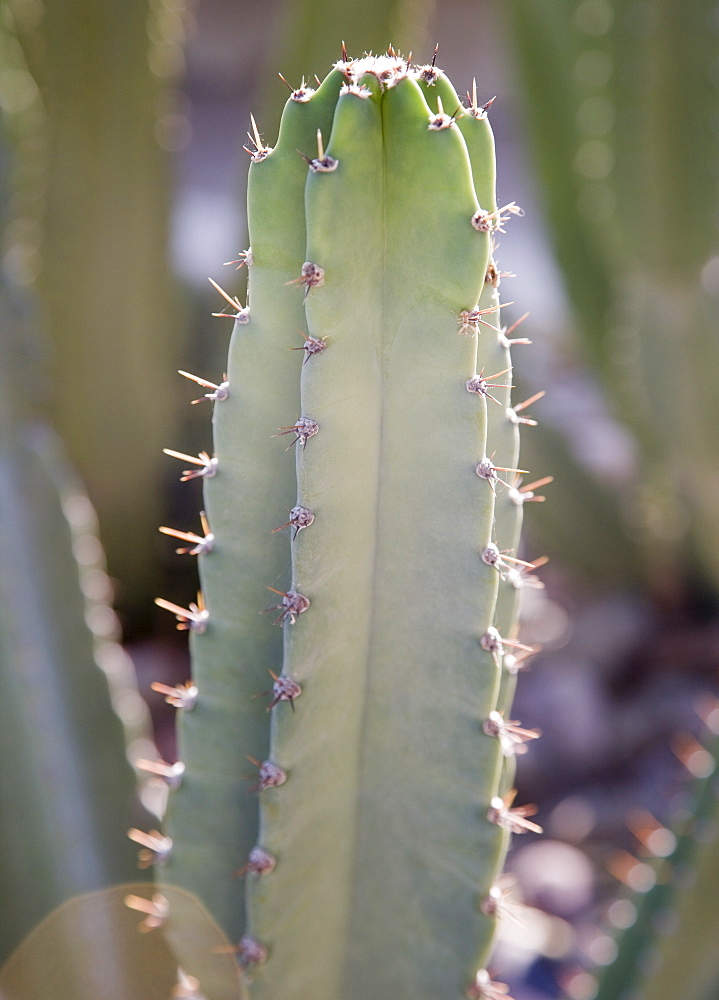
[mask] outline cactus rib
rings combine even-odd
[[[288,539],[272,532],[279,522],[277,512],[292,506],[295,489],[291,461],[273,437],[282,419],[276,400],[281,399],[291,412],[300,405],[295,358],[287,349],[289,338],[305,328],[301,297],[285,283],[296,276],[296,261],[304,258],[305,231],[302,201],[306,170],[296,150],[312,148],[318,126],[327,130],[338,88],[332,78],[307,101],[288,100],[278,143],[269,150],[255,127],[255,149],[250,170],[248,208],[253,244],[248,254],[250,315],[243,311],[236,316],[227,370],[228,398],[215,402],[213,418],[217,472],[211,479],[204,477],[207,519],[215,538],[213,552],[200,554],[200,575],[209,613],[205,634],[192,633],[193,677],[198,692],[192,713],[181,712],[178,749],[187,766],[182,787],[171,796],[167,820],[174,846],[164,874],[168,880],[198,895],[231,940],[240,941],[245,928],[234,872],[241,867],[257,837],[256,799],[249,793],[252,771],[246,756],[268,756],[266,706],[257,696],[266,687],[267,667],[281,661],[282,634],[262,612],[267,603],[265,586],[288,587]]]

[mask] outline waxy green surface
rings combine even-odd
[[[205,506],[215,543],[212,553],[199,557],[203,594],[211,616],[206,633],[192,635],[193,678],[201,693],[193,710],[184,713],[179,728],[179,753],[187,768],[181,788],[171,796],[166,830],[175,844],[163,878],[196,894],[233,942],[239,940],[244,928],[241,882],[236,877],[257,837],[256,768],[246,757],[266,758],[269,734],[266,698],[258,697],[272,685],[268,669],[280,670],[283,633],[273,624],[277,612],[261,613],[280,599],[267,588],[286,589],[290,581],[288,532],[273,533],[286,519],[296,492],[292,457],[285,452],[293,437],[276,436],[281,427],[293,424],[299,414],[298,354],[289,349],[301,345],[305,324],[301,292],[285,283],[295,278],[304,253],[305,229],[302,201],[307,167],[296,150],[314,151],[318,127],[329,131],[339,83],[332,78],[308,101],[289,100],[276,148],[250,167],[248,211],[253,240],[248,297],[251,322],[234,324],[228,364],[229,398],[215,404],[213,426],[218,472],[205,482]]]
[[[434,89],[401,71],[380,83],[389,60],[340,65],[308,102],[288,101],[277,148],[252,164],[248,202],[251,246],[249,322],[237,324],[230,350],[230,398],[215,404],[217,475],[206,482],[206,505],[216,548],[200,560],[209,621],[206,633],[192,636],[198,704],[183,718],[181,748],[188,778],[173,799],[168,830],[177,843],[166,877],[197,894],[233,942],[246,930],[266,951],[266,960],[247,969],[248,994],[257,1000],[425,1000],[462,995],[488,956],[496,924],[480,907],[501,866],[509,835],[486,817],[500,785],[504,760],[498,740],[482,730],[501,693],[502,657],[484,650],[480,641],[495,620],[500,574],[479,556],[497,537],[497,501],[505,487],[477,476],[476,463],[493,455],[496,466],[516,463],[516,428],[505,428],[510,379],[500,377],[501,406],[466,388],[467,379],[511,366],[495,312],[486,317],[492,325],[461,329],[460,313],[498,305],[497,289],[485,281],[492,237],[471,223],[480,207],[495,210],[493,141],[486,118],[450,120],[459,100],[443,76]],[[304,594],[310,607],[279,629],[257,611],[279,601],[265,587]],[[246,755],[273,761],[287,772],[286,783],[258,794],[248,794],[253,772]],[[247,918],[244,923],[241,882],[232,878],[257,844],[275,859],[272,872],[245,872]],[[313,512],[314,522],[297,533],[271,534],[296,503]],[[301,685],[292,703],[256,697],[273,685],[269,670]],[[316,421],[318,432],[286,451],[294,436],[271,438],[301,417]],[[319,126],[330,169],[311,169]],[[322,353],[302,355],[300,331],[324,343]],[[321,268],[316,285],[298,281],[304,261]],[[438,94],[449,116],[437,122]],[[340,86],[341,73],[352,77],[352,86]]]
[[[288,782],[262,797],[261,844],[279,860],[275,871],[250,883],[250,927],[270,951],[251,988],[256,997],[433,997],[450,986],[460,992],[471,977],[481,939],[492,935],[492,923],[477,909],[496,872],[503,834],[484,819],[500,765],[498,745],[480,729],[497,696],[500,669],[478,640],[492,622],[498,577],[477,555],[491,537],[494,493],[473,469],[486,452],[486,404],[464,388],[476,368],[477,338],[458,334],[458,313],[475,306],[482,289],[490,240],[470,225],[477,207],[467,149],[457,128],[428,130],[429,110],[416,83],[406,78],[382,94],[371,79],[372,98],[349,93],[339,98],[327,153],[339,162],[333,173],[311,173],[306,186],[307,258],[324,269],[324,282],[306,296],[309,331],[328,346],[302,368],[302,412],[318,422],[320,430],[297,454],[298,501],[315,513],[315,522],[295,540],[293,586],[313,602],[293,627],[287,624],[284,670],[304,687],[293,712],[281,703],[273,712],[272,756],[288,771]]]

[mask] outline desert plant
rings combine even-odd
[[[435,64],[413,68],[391,49],[384,58],[342,59],[316,90],[302,84],[287,101],[277,144],[269,148],[252,122],[248,209],[251,247],[239,258],[249,269],[249,305],[227,297],[235,320],[226,376],[214,383],[197,375],[214,407],[214,453],[187,457],[184,478],[204,480],[205,534],[179,532],[199,560],[202,594],[187,610],[161,600],[191,637],[193,678],[165,695],[180,709],[179,748],[185,773],[171,794],[164,838],[156,843],[159,879],[171,896],[177,885],[195,895],[234,944],[252,996],[318,1000],[503,995],[484,970],[504,898],[495,885],[511,833],[534,829],[528,808],[512,808],[510,758],[535,734],[508,720],[512,686],[524,650],[516,639],[516,593],[533,567],[516,559],[521,511],[536,491],[518,478],[518,424],[531,421],[522,405],[510,406],[513,336],[502,327],[493,241],[517,206],[497,207],[493,140],[484,106],[473,91],[466,107]],[[166,927],[184,968],[198,977],[207,996],[239,995],[238,981],[214,985],[211,956],[193,966],[177,942],[192,936],[171,905]]]
[[[117,622],[107,600],[110,590],[97,537],[94,513],[54,431],[36,411],[44,379],[38,360],[38,335],[30,295],[0,278],[0,325],[3,347],[0,369],[0,526],[4,540],[0,556],[0,757],[0,891],[3,901],[0,923],[0,995],[11,1000],[94,1000],[99,996],[114,1000],[148,1000],[173,983],[174,965],[160,942],[142,941],[136,931],[137,922],[122,904],[129,890],[118,885],[139,882],[134,853],[124,834],[130,824],[148,824],[149,816],[136,800],[136,778],[126,753],[126,741],[134,757],[152,753],[146,708],[135,686],[132,664],[117,642]],[[146,881],[135,892],[147,889]]]
[[[15,147],[8,226],[3,235],[3,256],[12,275],[33,288],[52,349],[52,418],[98,512],[111,577],[120,581],[116,597],[133,629],[141,616],[147,622],[158,573],[155,527],[162,511],[161,472],[155,457],[172,423],[173,401],[170,360],[181,342],[182,323],[168,264],[167,244],[170,192],[169,150],[176,147],[179,121],[170,87],[183,63],[183,2],[32,2],[2,0],[0,7],[0,62],[5,70],[2,112]],[[127,543],[129,524],[133,532],[133,545]]]
[[[715,493],[717,467],[710,429],[718,419],[713,374],[718,358],[715,332],[717,285],[716,187],[712,126],[717,110],[717,90],[712,84],[715,64],[717,12],[708,0],[687,7],[665,0],[650,5],[612,4],[604,0],[520,2],[506,6],[523,94],[523,107],[547,207],[547,223],[573,306],[584,355],[601,382],[610,406],[634,433],[638,442],[636,475],[621,494],[622,546],[643,569],[645,589],[662,599],[682,597],[688,580],[703,575],[716,592],[719,570]],[[669,125],[667,111],[678,92],[691,113],[679,114]],[[586,503],[584,520],[590,524],[593,504]]]
[[[646,858],[637,861],[623,851],[609,867],[634,891],[609,913],[619,912],[624,930],[617,933],[617,957],[599,973],[596,1000],[626,1000],[639,996],[652,1000],[667,1000],[680,994],[690,1000],[710,1000],[718,994],[719,968],[714,936],[719,920],[717,907],[719,834],[718,816],[719,790],[716,772],[718,715],[716,701],[710,696],[702,700],[699,710],[713,735],[706,750],[688,733],[676,738],[675,749],[695,779],[684,789],[670,822],[671,829],[662,828],[651,816],[641,816],[633,825]]]

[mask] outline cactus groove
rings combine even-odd
[[[518,474],[518,425],[511,407],[511,346],[501,327],[493,237],[516,207],[496,208],[493,141],[484,106],[462,106],[449,81],[434,66],[413,68],[391,50],[386,57],[341,61],[315,93],[303,85],[288,100],[276,148],[266,147],[254,124],[248,200],[250,233],[248,309],[238,309],[223,396],[214,396],[216,469],[205,479],[206,529],[214,543],[198,550],[207,619],[199,630],[187,611],[198,696],[191,712],[183,712],[179,743],[186,770],[181,788],[171,794],[166,830],[174,844],[163,878],[196,894],[236,946],[254,1000],[424,1000],[494,995],[484,967],[495,931],[497,909],[487,904],[512,832],[536,828],[510,807],[504,761],[514,745],[497,713],[509,710],[509,685],[503,684],[505,649],[517,630],[515,598],[498,603],[499,586],[508,587],[505,556],[516,556],[521,509],[509,496]]]

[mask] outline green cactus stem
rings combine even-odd
[[[509,330],[503,323],[499,290],[502,274],[496,258],[504,222],[519,211],[513,203],[500,208],[497,202],[495,144],[487,116],[495,98],[484,104],[479,104],[475,81],[471,91],[467,93],[467,112],[458,118],[457,125],[465,140],[472,164],[474,187],[478,202],[497,223],[492,226],[491,252],[479,301],[479,310],[488,336],[478,338],[477,369],[481,377],[467,382],[467,390],[482,394],[487,401],[487,439],[492,442],[493,461],[496,465],[514,469],[519,463],[519,426],[533,421],[522,413],[523,402],[516,409],[511,408],[512,370],[511,346],[528,343],[525,338],[513,337],[514,331],[526,316],[521,317]],[[515,637],[518,625],[520,594],[530,567],[517,560],[522,525],[524,497],[520,490],[521,476],[516,472],[508,474],[512,488],[498,491],[495,498],[493,539],[482,553],[483,560],[496,569],[499,577],[495,623],[501,635],[511,639]],[[443,106],[455,108],[461,103],[448,78],[440,70],[418,80],[429,103],[435,90]],[[517,674],[515,654],[511,650],[504,662],[497,708],[502,714],[509,711],[514,695]],[[513,768],[509,766],[505,790],[511,786]]]
[[[282,663],[282,632],[271,623],[276,614],[260,613],[276,601],[267,587],[284,590],[290,585],[287,531],[276,532],[296,502],[295,478],[285,436],[277,436],[281,425],[291,423],[300,415],[298,354],[290,349],[303,346],[306,326],[301,292],[293,285],[305,252],[304,190],[307,166],[298,152],[313,153],[318,127],[328,133],[340,83],[336,73],[317,92],[301,87],[288,100],[277,145],[270,150],[255,131],[249,180],[249,221],[253,242],[248,252],[250,311],[239,311],[230,347],[226,398],[215,399],[214,424],[216,458],[221,464],[219,474],[207,477],[207,464],[196,467],[204,479],[207,522],[214,539],[213,550],[198,554],[204,598],[213,616],[203,636],[192,620],[193,678],[203,695],[190,711],[181,711],[178,748],[187,768],[180,788],[171,797],[167,826],[175,847],[166,869],[168,878],[197,894],[234,942],[244,934],[243,907],[237,903],[242,889],[232,875],[243,863],[257,838],[257,796],[251,792],[257,770],[247,757],[264,760],[270,750],[266,703],[256,696],[268,686],[268,668]]]
[[[521,505],[509,504],[500,522],[496,511],[519,475],[517,423],[510,415],[511,345],[501,326],[496,280],[487,280],[493,238],[517,207],[496,208],[492,133],[475,96],[467,110],[434,65],[414,68],[390,51],[386,57],[341,61],[316,93],[290,98],[274,152],[256,134],[248,197],[251,246],[248,312],[238,316],[230,352],[228,397],[215,402],[215,456],[201,459],[212,550],[200,552],[204,601],[185,611],[169,606],[193,635],[192,711],[183,713],[180,739],[186,779],[171,799],[167,830],[174,843],[161,878],[195,892],[236,945],[252,998],[259,1000],[350,1000],[493,996],[485,969],[498,918],[491,893],[512,833],[536,828],[505,794],[504,761],[509,747],[534,735],[511,737],[498,707],[505,654],[513,645],[515,606],[498,621],[497,597],[503,574],[482,555],[489,547],[516,549]],[[275,592],[275,623],[259,613],[270,601],[265,588]],[[233,870],[246,880],[246,917],[243,908]],[[248,756],[259,770],[252,796]],[[288,539],[271,532],[284,519]],[[305,346],[302,360],[287,349]],[[295,454],[281,446],[286,433]]]
[[[673,825],[676,841],[673,851],[665,857],[655,858],[652,867],[654,883],[642,896],[627,900],[636,907],[636,919],[618,937],[616,959],[600,973],[596,1000],[625,1000],[640,995],[648,1000],[657,1000],[680,995],[688,1000],[712,1000],[719,984],[719,960],[716,949],[719,914],[716,905],[719,867],[718,786],[715,761],[719,747],[715,736],[706,755],[709,759],[708,773],[696,777]]]
[[[134,755],[151,752],[146,707],[136,689],[131,665],[116,641],[117,622],[107,602],[110,586],[103,567],[94,514],[52,429],[37,416],[34,392],[42,381],[26,291],[20,293],[3,278],[0,284],[0,323],[4,332],[0,378],[0,662],[0,809],[4,818],[0,826],[0,994],[14,1000],[87,1000],[100,996],[121,1000],[136,1000],[162,988],[173,968],[162,942],[141,949],[147,991],[139,989],[134,946],[115,886],[138,879],[133,852],[125,834],[128,827],[149,820],[135,799],[136,779],[126,753],[126,736]]]
[[[547,225],[576,314],[583,352],[601,381],[611,408],[629,427],[638,440],[637,474],[613,511],[605,513],[606,503],[585,506],[619,522],[624,549],[640,568],[645,587],[666,605],[683,600],[692,577],[702,576],[715,593],[719,584],[719,546],[715,498],[719,469],[710,429],[719,419],[714,372],[719,361],[716,333],[717,186],[714,172],[717,88],[706,84],[714,71],[716,55],[716,13],[712,0],[699,0],[687,6],[663,0],[644,7],[594,0],[579,4],[565,0],[521,0],[504,6],[516,51],[526,117],[547,205]],[[668,127],[667,110],[680,92],[685,109]]]

